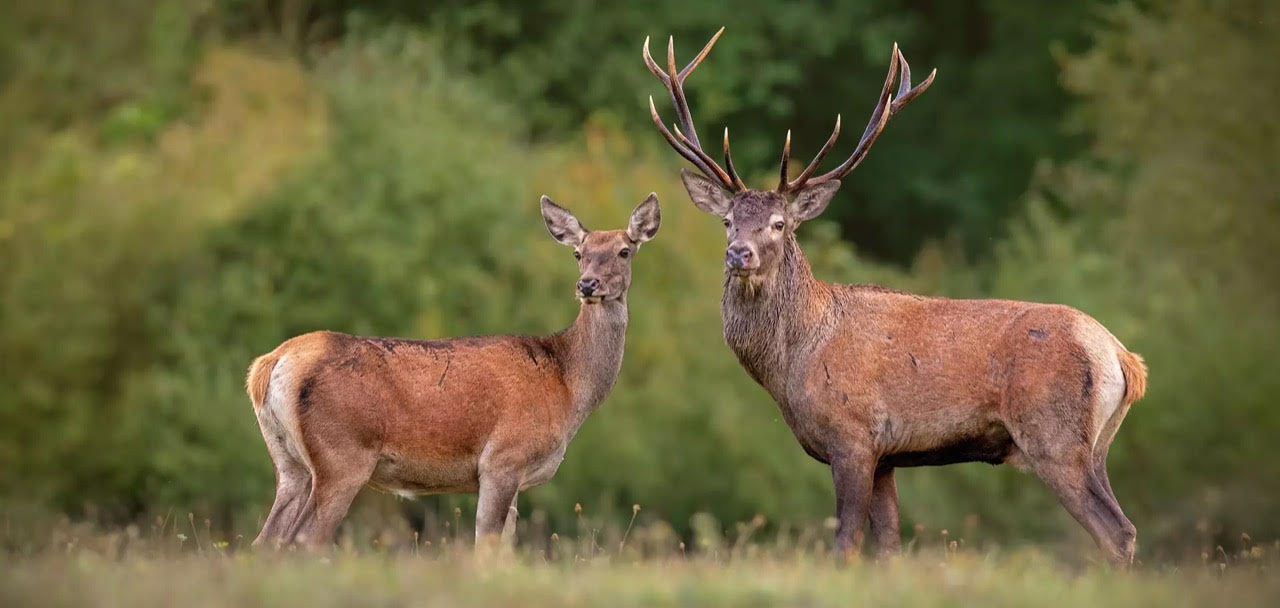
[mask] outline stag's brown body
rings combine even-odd
[[[959,300],[921,296],[877,286],[832,284],[815,279],[793,236],[787,240],[777,273],[767,277],[726,276],[722,308],[725,338],[747,372],[771,394],[803,449],[815,458],[863,479],[865,487],[843,482],[837,489],[846,501],[867,500],[874,534],[884,551],[898,548],[898,511],[892,469],[966,462],[1008,463],[1040,474],[1115,560],[1126,561],[1132,558],[1135,530],[1119,509],[1104,469],[1107,450],[1131,404],[1145,392],[1146,366],[1097,321],[1071,307],[1004,300]],[[860,544],[860,530],[852,533],[851,545]]]
[[[894,468],[976,461],[1011,464],[1037,473],[1112,560],[1125,564],[1133,560],[1136,530],[1123,513],[1110,485],[1105,465],[1108,449],[1131,404],[1145,393],[1146,366],[1097,321],[1067,306],[998,300],[956,300],[920,296],[872,285],[838,285],[816,280],[795,238],[796,226],[823,213],[844,178],[859,165],[890,118],[930,86],[936,72],[912,88],[910,68],[895,44],[878,102],[854,152],[836,168],[819,176],[814,173],[841,133],[840,118],[824,146],[795,179],[789,174],[790,134],[784,144],[778,188],[768,192],[749,189],[735,171],[725,131],[723,168],[702,149],[682,85],[719,38],[719,32],[686,67],[677,72],[671,40],[665,70],[652,59],[645,41],[643,57],[650,71],[667,87],[680,122],[672,134],[649,99],[651,116],[669,145],[701,172],[681,171],[684,184],[696,207],[720,217],[726,228],[725,279],[722,312],[725,339],[747,372],[771,394],[804,450],[832,468],[838,519],[836,546],[843,553],[859,548],[867,519],[882,551],[895,551],[901,542]]]
[[[476,538],[514,532],[516,492],[549,480],[562,462],[569,441],[610,390],[620,370],[628,318],[626,297],[630,282],[630,253],[657,232],[657,201],[652,197],[636,209],[629,230],[586,232],[568,212],[544,199],[542,212],[555,239],[574,246],[582,276],[577,289],[581,306],[574,325],[552,336],[494,336],[431,340],[363,337],[324,331],[294,337],[252,363],[246,386],[277,474],[277,497],[255,545],[265,542],[320,544],[329,542],[359,489],[365,485],[404,495],[479,492]]]

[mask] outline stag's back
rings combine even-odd
[[[1104,422],[1121,402],[1132,403],[1145,384],[1145,369],[1125,371],[1126,362],[1141,359],[1127,351],[1102,325],[1084,313],[1067,306],[991,299],[969,300],[925,297],[875,286],[835,286],[837,321],[827,344],[815,352],[809,382],[826,382],[833,374],[840,375],[846,392],[855,393],[864,402],[892,404],[899,414],[931,427],[940,425],[939,417],[982,424],[987,414],[1019,415],[1012,410],[1035,403],[1058,402],[1076,396],[1101,408],[1096,417]]]

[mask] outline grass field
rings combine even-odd
[[[751,540],[748,533],[731,542],[702,538],[685,547],[662,525],[603,535],[592,529],[573,541],[551,536],[535,543],[525,537],[516,552],[480,560],[463,541],[374,536],[355,541],[349,534],[336,549],[320,553],[246,551],[241,538],[220,542],[193,518],[146,532],[62,525],[37,541],[9,528],[0,555],[0,606],[345,606],[349,605],[498,606],[918,606],[969,605],[996,606],[1280,606],[1277,545],[1255,546],[1235,552],[1215,551],[1189,563],[1142,564],[1127,572],[1051,556],[1043,550],[975,551],[947,541],[922,548],[911,544],[904,556],[878,562],[867,559],[840,566],[825,550],[822,538],[801,534],[788,540]]]

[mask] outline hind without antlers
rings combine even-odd
[[[517,492],[550,480],[562,461],[571,438],[611,390],[621,367],[628,317],[627,298],[634,254],[659,231],[660,212],[656,195],[650,194],[632,213],[627,229],[588,231],[574,215],[544,196],[540,204],[544,223],[556,242],[572,247],[580,275],[575,294],[580,303],[578,315],[571,327],[549,336],[504,335],[430,340],[364,337],[320,330],[293,338],[252,362],[246,386],[276,473],[276,498],[255,545],[299,543],[314,546],[329,544],[357,492],[365,485],[402,495],[479,492],[475,539],[510,539],[514,533]]]

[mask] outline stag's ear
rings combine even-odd
[[[728,195],[718,184],[698,173],[685,169],[681,169],[681,178],[692,201],[700,210],[722,217],[728,213],[732,203],[732,199]]]
[[[792,214],[796,221],[800,222],[812,219],[821,214],[827,207],[834,195],[841,185],[840,180],[833,179],[802,189],[796,196],[791,205]]]
[[[563,244],[576,247],[582,243],[586,235],[586,230],[572,213],[556,204],[544,194],[541,198],[541,212],[546,226],[553,238]]]
[[[645,200],[636,207],[632,212],[626,232],[627,237],[633,242],[640,243],[650,240],[657,234],[661,222],[660,209],[656,193],[650,193]]]

